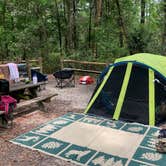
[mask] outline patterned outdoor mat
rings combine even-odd
[[[97,166],[120,166],[127,165],[131,166],[156,165],[165,166],[166,160],[166,154],[161,154],[156,152],[155,147],[155,138],[157,133],[159,129],[154,127],[147,126],[136,123],[126,123],[119,121],[114,121],[100,117],[96,117],[82,114],[69,113],[61,117],[55,119],[38,127],[29,132],[19,136],[11,141],[12,143],[27,147],[31,149],[40,151],[47,154],[66,160],[70,160],[70,161],[80,165]]]

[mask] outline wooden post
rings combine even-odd
[[[42,62],[43,64],[42,58],[41,56],[39,59],[40,72],[43,73],[43,65]]]
[[[64,67],[64,61],[62,57],[60,61],[61,63],[61,71]]]
[[[31,79],[31,72],[30,74],[31,71],[30,70],[31,66],[29,60],[30,59],[26,59],[27,70],[29,79]]]
[[[19,56],[17,59],[16,57],[15,63],[17,64],[22,63],[22,60]]]

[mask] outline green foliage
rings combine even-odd
[[[134,29],[133,30],[130,34],[129,43],[128,43],[130,51],[131,52],[134,54],[135,53],[145,52],[145,51],[147,47],[149,42],[150,44],[151,40],[151,34],[149,30],[150,29],[148,29],[144,26],[140,26]]]
[[[44,73],[51,73],[55,72],[55,71],[60,69],[61,68],[61,64],[60,61],[61,63],[61,58],[62,58],[59,53],[51,53],[46,57],[44,57],[43,62],[43,67]]]
[[[126,0],[125,2],[121,0],[108,0],[102,1],[101,10],[102,8],[101,17],[96,22],[97,4],[98,1],[83,0],[76,1],[62,0],[57,0],[53,1],[49,0],[16,0],[12,1],[0,0],[0,59],[25,58],[35,58],[41,56],[44,58],[44,70],[51,73],[55,70],[59,68],[60,53],[56,54],[53,52],[63,52],[64,58],[81,60],[94,61],[113,62],[116,58],[139,52],[146,52],[160,54],[164,53],[166,39],[164,39],[166,17],[164,0],[157,1],[155,0],[151,0],[145,1],[145,23],[141,25],[140,22],[140,0]],[[119,2],[120,8],[118,9],[116,2]],[[73,2],[75,2],[75,11],[74,9]],[[120,18],[119,11],[121,14],[121,20]]]

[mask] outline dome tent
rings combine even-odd
[[[166,117],[160,114],[161,103],[165,102],[166,98],[166,92],[165,88],[166,82],[166,57],[152,54],[144,53],[137,54],[117,59],[114,64],[109,65],[103,72],[99,78],[99,80],[94,92],[85,111],[87,113],[110,117],[116,120],[120,119],[128,121],[137,122],[154,126],[166,120]]]

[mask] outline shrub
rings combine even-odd
[[[60,69],[61,68],[61,64],[60,62],[61,58],[60,53],[51,53],[46,57],[44,57],[43,64],[43,69],[44,73],[50,74],[55,72],[55,71]]]

